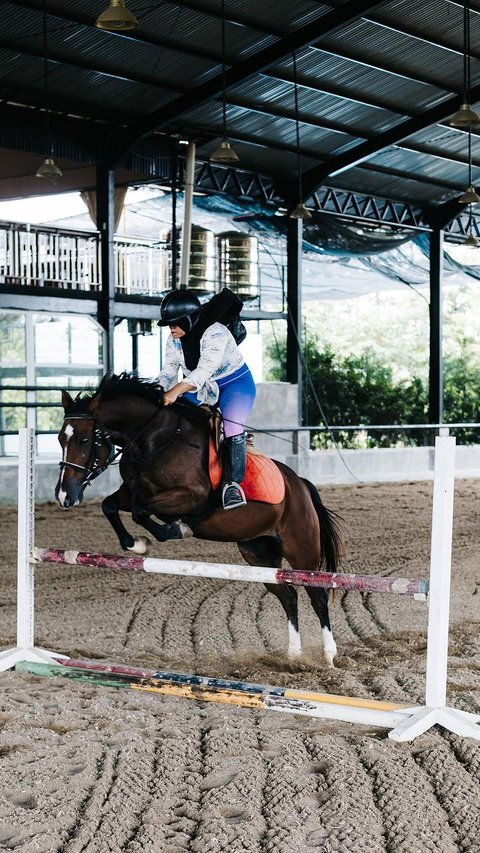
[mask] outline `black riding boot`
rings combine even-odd
[[[222,493],[223,508],[226,510],[232,509],[246,504],[246,499],[243,490],[239,484],[242,482],[245,476],[246,464],[246,433],[225,438],[225,454],[226,452],[225,464],[224,483]]]

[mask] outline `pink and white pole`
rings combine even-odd
[[[34,548],[34,468],[35,460],[33,429],[21,429],[20,434],[19,463],[19,497],[17,594],[17,646],[0,654],[0,671],[12,668],[19,662],[52,663],[65,656],[34,646],[34,561],[61,562],[116,569],[276,583],[295,583],[411,595],[423,598],[426,590],[425,582],[399,578],[381,578],[376,576],[335,575],[325,578],[317,573],[299,573],[255,567],[144,559],[137,557],[113,556],[61,550]],[[446,707],[447,672],[454,480],[455,439],[446,436],[436,438],[431,545],[425,705],[402,709],[399,723],[398,714],[386,715],[377,724],[391,728],[389,737],[398,741],[412,740],[436,724],[459,735],[480,740],[480,715]],[[343,701],[316,704],[310,714],[324,718],[354,720],[344,705],[355,706],[355,722],[372,725],[371,714],[354,697],[344,697]]]

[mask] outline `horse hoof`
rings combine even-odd
[[[295,649],[296,650],[289,650],[287,653],[287,659],[292,662],[298,661],[300,659],[301,655],[301,649],[300,651]]]
[[[148,553],[151,543],[149,539],[145,537],[140,537],[134,540],[134,545],[126,549],[130,551],[142,555]]]

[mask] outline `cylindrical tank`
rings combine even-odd
[[[215,289],[216,275],[216,255],[215,236],[213,232],[200,226],[192,224],[191,229],[191,239],[188,288],[196,292],[202,294],[212,293]],[[171,285],[171,273],[172,257],[170,248],[169,257],[169,280],[167,284],[167,290]],[[179,281],[180,271],[180,254],[177,250],[177,280],[179,284],[184,284]],[[170,231],[166,234],[167,245],[171,247],[172,232]],[[180,244],[182,237],[182,228],[177,228],[177,240]]]
[[[215,289],[216,272],[216,266],[215,237],[213,232],[209,230],[196,225],[192,225],[191,230],[191,243],[189,273],[189,281],[188,285],[190,289],[206,293],[211,292]]]
[[[237,231],[230,231],[217,234],[217,244],[219,264],[219,288],[228,287],[244,300],[254,300],[258,295],[258,239],[253,236],[247,235]]]

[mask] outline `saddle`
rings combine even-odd
[[[271,459],[252,446],[247,437],[247,446],[246,469],[245,477],[241,484],[247,501],[258,501],[270,504],[276,504],[281,503],[285,495],[285,483],[279,469]],[[212,489],[216,490],[220,485],[222,478],[222,460],[221,447],[215,445],[212,433],[209,444],[209,472]]]
[[[285,483],[279,469],[272,460],[253,447],[253,435],[247,434],[247,443],[246,473],[241,485],[247,501],[257,501],[270,504],[277,504],[282,502],[285,496]],[[209,416],[209,473],[211,485],[214,492],[220,485],[222,480],[223,466],[222,460],[223,440],[222,418],[220,409],[206,405],[196,407]]]

